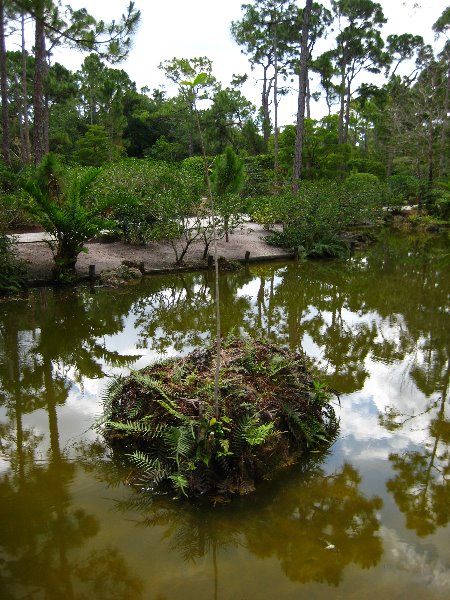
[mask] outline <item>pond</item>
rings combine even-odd
[[[265,337],[293,349],[301,347],[340,394],[340,437],[326,455],[316,454],[261,486],[255,494],[223,505],[197,507],[127,484],[128,467],[113,462],[92,425],[100,417],[102,393],[111,375],[142,367],[158,357],[188,353],[214,332],[213,279],[209,272],[152,277],[130,288],[68,291],[34,290],[26,298],[0,302],[0,597],[6,599],[124,599],[175,600],[231,599],[414,598],[440,599],[450,597],[450,418],[449,395],[450,351],[450,305],[449,248],[441,238],[389,235],[347,260],[276,263],[260,265],[221,275],[220,288],[224,332]]]

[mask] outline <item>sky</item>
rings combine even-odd
[[[251,73],[248,61],[232,38],[230,31],[230,23],[242,17],[241,6],[244,0],[169,0],[165,2],[144,0],[135,0],[135,5],[141,12],[141,23],[128,59],[118,66],[126,71],[139,90],[145,85],[152,89],[166,86],[169,95],[175,93],[158,67],[161,62],[172,58],[206,56],[213,61],[213,73],[225,88],[229,85],[233,74]],[[384,37],[393,33],[401,34],[406,32],[424,36],[426,43],[434,43],[432,26],[448,4],[448,0],[380,0],[387,20],[382,32]],[[70,3],[73,8],[85,7],[96,18],[108,21],[119,18],[126,8],[127,0],[74,0]],[[295,122],[296,92],[289,97],[283,98],[280,103],[280,125]],[[54,53],[53,61],[58,61],[74,71],[82,64],[83,54],[72,51],[62,50]],[[241,89],[245,96],[258,107],[260,102],[260,84],[256,74]],[[312,102],[312,116],[317,118],[325,114],[325,102]],[[324,41],[321,50],[325,50],[328,42]],[[330,6],[329,0],[324,0],[323,5]],[[304,6],[304,0],[299,0],[299,5]]]

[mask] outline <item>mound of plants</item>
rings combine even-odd
[[[112,381],[105,394],[103,433],[114,454],[127,462],[132,468],[129,480],[155,492],[168,490],[193,498],[247,493],[253,490],[257,482],[272,475],[277,470],[297,462],[304,453],[328,447],[337,434],[338,424],[331,401],[331,392],[322,384],[313,379],[303,354],[291,352],[264,342],[247,339],[229,339],[222,344],[219,384],[220,399],[218,411],[214,398],[215,354],[213,346],[196,350],[185,357],[160,362]]]

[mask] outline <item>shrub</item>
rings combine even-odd
[[[386,182],[392,195],[392,199],[391,204],[394,206],[401,206],[407,204],[413,203],[413,204],[417,203],[420,189],[420,183],[417,177],[409,175],[403,175],[399,174],[397,175],[393,175],[387,178]]]
[[[446,220],[450,220],[450,191],[443,189],[436,188],[430,191],[428,195],[428,202],[429,212],[435,216],[441,219]]]
[[[369,159],[363,158],[353,158],[348,160],[347,166],[350,171],[354,171],[358,173],[365,173],[374,175],[383,180],[386,176],[386,168],[381,162]]]
[[[26,271],[24,262],[17,259],[15,255],[12,241],[4,232],[0,230],[0,295],[17,292],[23,288],[25,280],[25,275]]]
[[[52,236],[53,240],[50,244],[55,261],[54,272],[55,278],[62,282],[69,282],[75,277],[75,266],[78,255],[83,249],[84,243],[93,237],[109,224],[101,215],[101,206],[89,200],[93,183],[98,174],[98,169],[69,169],[61,165],[55,155],[48,154],[30,178],[24,181],[23,186],[29,195],[27,209],[30,213],[44,228]]]
[[[242,191],[242,196],[246,198],[252,198],[260,196],[264,196],[272,193],[275,179],[275,172],[273,167],[274,163],[274,159],[272,155],[258,155],[256,156],[249,156],[244,159],[245,164],[246,178],[245,184]]]
[[[371,223],[380,215],[384,204],[387,199],[387,188],[376,176],[368,173],[356,173],[349,176],[346,180],[343,187],[343,195],[339,212],[339,218],[343,223],[345,227],[367,223]]]
[[[268,229],[272,228],[278,223],[282,225],[282,231],[275,231],[268,239],[269,243],[286,247],[301,249],[307,256],[328,256],[340,254],[346,249],[340,238],[340,234],[347,228],[353,225],[371,221],[378,215],[383,199],[384,189],[375,176],[368,174],[356,174],[349,177],[345,183],[329,181],[303,182],[298,195],[290,194],[261,198],[255,206],[252,214],[255,221],[262,224]]]
[[[229,240],[229,232],[238,226],[242,221],[243,203],[239,195],[245,183],[245,169],[243,160],[228,146],[224,153],[216,158],[211,176],[212,191],[215,201],[215,212],[221,219],[227,243]]]

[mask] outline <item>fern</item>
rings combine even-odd
[[[167,402],[171,402],[168,394],[170,393],[169,388],[161,382],[152,377],[143,374],[136,371],[131,371],[131,378],[145,389],[148,390],[154,390],[158,392]]]
[[[153,429],[150,425],[149,419],[143,419],[138,421],[133,421],[129,420],[125,422],[106,421],[105,425],[107,428],[117,430],[130,435],[135,434],[140,435],[149,436],[153,437],[155,433]]]
[[[145,481],[152,481],[157,484],[169,477],[170,473],[168,472],[167,468],[162,465],[159,459],[152,459],[146,454],[140,451],[136,451],[127,455],[135,466],[141,473],[141,478]]]
[[[236,422],[236,426],[233,432],[233,447],[240,453],[245,444],[252,446],[262,445],[270,436],[274,435],[274,423],[260,424],[259,414],[251,414],[245,413],[237,418]]]
[[[124,380],[123,376],[119,375],[111,379],[106,387],[101,398],[104,409],[104,411],[107,416],[111,414],[114,403],[117,403],[120,399],[123,388]]]
[[[170,479],[174,485],[175,489],[180,491],[184,496],[188,497],[187,491],[189,484],[189,483],[186,477],[181,473],[174,473],[168,477],[169,481]]]
[[[274,423],[266,423],[268,424],[254,425],[252,424],[247,430],[245,438],[248,444],[252,446],[262,445],[268,438],[274,434]]]
[[[180,457],[189,458],[193,454],[195,447],[195,438],[192,426],[181,426],[179,427],[170,427],[164,434],[164,438],[170,450],[172,458],[176,461],[178,468],[180,468]]]

